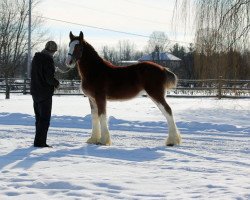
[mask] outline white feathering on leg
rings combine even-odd
[[[101,133],[101,136],[100,143],[104,145],[111,145],[110,133],[109,132],[108,127],[106,114],[103,114],[101,115],[100,116]]]
[[[159,103],[156,103],[156,104],[166,118],[168,123],[169,129],[169,135],[166,141],[166,145],[179,145],[181,142],[181,137],[179,132],[176,126],[174,119],[174,117],[168,113],[166,111],[163,105]]]

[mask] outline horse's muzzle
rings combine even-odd
[[[73,56],[68,54],[68,56],[65,63],[67,67],[72,68],[76,67],[75,66],[75,61],[73,57]]]

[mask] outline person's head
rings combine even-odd
[[[57,50],[57,44],[53,41],[48,41],[45,46],[45,51],[46,49],[49,53],[54,54]]]

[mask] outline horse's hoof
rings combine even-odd
[[[98,141],[96,144],[98,145],[109,146],[111,145],[111,141],[104,142]]]
[[[99,142],[98,143],[99,140],[95,138],[89,138],[87,141],[88,144],[98,144]]]
[[[168,137],[165,144],[167,145],[165,146],[171,146],[180,145],[181,143],[181,137],[180,133],[178,133],[173,137]]]
[[[101,143],[102,142],[98,142],[94,144],[99,145],[105,145]]]
[[[110,143],[104,143],[98,142],[97,145],[110,146],[112,144]]]

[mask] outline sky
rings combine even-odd
[[[98,50],[104,45],[113,46],[117,45],[119,41],[128,40],[135,44],[135,45],[138,50],[142,50],[146,45],[149,39],[150,34],[154,31],[161,31],[166,33],[173,44],[177,42],[192,42],[193,38],[193,33],[180,27],[185,26],[179,22],[177,23],[173,23],[173,13],[175,2],[175,0],[94,0],[42,0],[33,11],[33,15],[41,15],[45,18],[44,28],[47,28],[50,39],[54,40],[59,44],[68,44],[69,40],[69,32],[72,31],[74,35],[78,35],[80,31],[83,31],[85,39]],[[180,43],[183,45],[187,45],[187,43]]]

